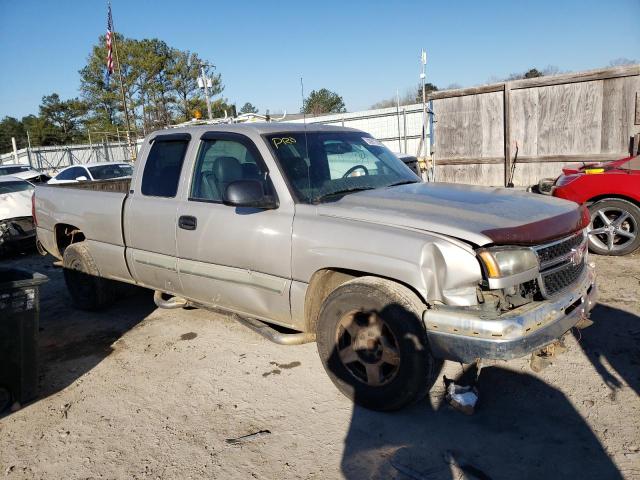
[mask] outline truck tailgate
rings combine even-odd
[[[51,185],[45,184],[36,186],[35,197],[35,206],[39,238],[47,237],[47,233],[54,234],[56,225],[60,224],[71,225],[82,231],[86,239],[105,243],[113,245],[124,246],[121,217],[124,201],[127,195],[129,180],[119,180],[115,181],[91,182],[73,184]],[[47,250],[53,253],[45,241],[41,238],[41,241]]]

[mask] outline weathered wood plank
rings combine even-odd
[[[533,88],[529,89],[513,90],[511,93],[511,136],[514,143],[517,142],[518,148],[518,157],[527,156],[536,156],[538,152],[538,89]]]
[[[628,92],[626,86],[628,78],[617,78],[604,81],[603,92],[602,126],[601,149],[602,152],[622,152],[628,149],[630,127],[629,122],[632,118],[631,111],[632,107],[631,98],[626,98]]]
[[[538,155],[555,155],[581,153],[599,153],[601,145],[602,101],[602,80],[570,85],[563,85],[547,86],[539,88],[538,138]]]
[[[510,118],[511,112],[510,99],[511,95],[510,82],[506,82],[504,85],[503,98],[504,109],[503,116],[503,122],[504,140],[503,144],[504,148],[504,185],[507,186],[511,183],[511,167],[510,167],[512,159],[511,130],[511,123]]]
[[[482,131],[482,136],[481,157],[496,157],[504,154],[503,146],[504,142],[503,115],[504,107],[503,92],[492,92],[478,96],[480,103],[480,119]]]
[[[511,90],[515,90],[562,84],[568,84],[632,76],[636,76],[640,75],[640,65],[631,65],[602,69],[591,70],[582,72],[547,76],[530,79],[526,79],[511,81]],[[440,99],[503,91],[504,87],[504,81],[492,84],[452,90],[444,90],[432,92],[428,95],[428,99]]]
[[[595,81],[621,77],[636,76],[640,75],[640,64],[634,65],[624,66],[602,69],[598,69],[574,73],[546,76],[529,79],[516,80],[512,82],[512,90],[535,87]]]
[[[560,163],[585,162],[596,162],[620,159],[628,154],[624,152],[622,153],[581,154],[569,155],[537,156],[518,156],[516,164],[527,163]],[[438,165],[464,165],[487,164],[503,164],[505,158],[501,156],[499,157],[475,157],[443,159],[438,161]]]

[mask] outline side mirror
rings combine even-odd
[[[250,207],[262,209],[274,209],[278,208],[278,201],[271,195],[265,195],[262,182],[255,180],[239,180],[230,183],[226,189],[223,201],[224,205],[239,207]]]
[[[84,176],[79,176],[74,180],[81,181],[87,181],[88,179],[87,177],[83,175]]]

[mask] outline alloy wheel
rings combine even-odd
[[[344,315],[339,321],[336,331],[336,343],[339,357],[342,363],[352,376],[367,385],[376,387],[385,385],[392,381],[398,372],[401,360],[399,346],[397,340],[387,324],[377,313],[352,311]]]
[[[589,229],[589,240],[592,245],[596,247],[610,252],[622,249],[635,240],[638,234],[638,226],[635,219],[630,213],[623,209],[618,207],[605,207],[596,211],[592,217]]]

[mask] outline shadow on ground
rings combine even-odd
[[[156,308],[150,290],[131,288],[113,305],[103,311],[91,312],[79,310],[74,308],[64,283],[63,270],[52,265],[54,258],[20,254],[1,258],[4,265],[41,273],[49,277],[49,281],[40,287],[40,310],[38,360],[39,374],[38,397],[29,403],[39,401],[63,389],[96,366],[113,351],[112,344],[124,334],[143,320]],[[6,410],[1,416],[10,415]]]
[[[632,313],[605,305],[598,304],[591,313],[591,320],[595,323],[584,330],[574,331],[574,335],[588,358],[605,383],[611,389],[613,397],[622,386],[620,379],[624,380],[636,393],[640,395],[640,318]],[[610,365],[612,372],[607,368],[606,363]]]
[[[483,369],[478,386],[482,396],[476,415],[466,416],[443,405],[438,411],[428,401],[394,414],[380,414],[355,406],[343,453],[342,470],[347,479],[447,479],[459,478],[455,471],[466,471],[467,479],[532,479],[553,478],[614,479],[622,477],[587,424],[561,392],[533,376],[495,367]]]
[[[530,374],[494,366],[483,368],[477,386],[480,392],[480,401],[474,416],[466,416],[431,398],[412,407],[395,413],[377,413],[355,405],[345,442],[341,466],[343,475],[349,479],[411,479],[415,480],[476,479],[541,479],[548,478],[615,479],[623,477],[587,423],[561,391]],[[583,348],[590,353],[591,343],[598,345],[597,355],[604,355],[619,373],[630,383],[637,378],[638,370],[628,358],[623,358],[616,349],[619,335],[626,335],[626,329],[639,324],[639,317],[606,307],[599,307],[594,315],[596,323],[584,333]],[[345,371],[332,369],[338,376],[344,380]],[[340,357],[334,349],[332,361]]]

